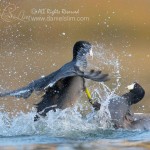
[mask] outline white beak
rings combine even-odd
[[[89,54],[93,60],[93,52],[91,48],[90,50],[90,54]]]
[[[135,85],[135,83],[132,84],[128,86],[127,87],[128,90],[133,90]]]

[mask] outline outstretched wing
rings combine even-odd
[[[44,90],[44,86],[45,88],[54,77],[57,73],[57,71],[49,75],[44,77],[37,80],[35,80],[26,86],[22,88],[15,90],[3,93],[0,93],[0,97],[10,96],[14,96],[18,98],[22,98],[27,99],[33,92],[34,91],[42,91]]]
[[[108,74],[102,74],[102,72],[100,71],[90,70],[92,71],[88,72],[81,71],[79,67],[74,65],[73,63],[69,63],[65,65],[57,71],[57,74],[52,78],[44,89],[46,89],[53,86],[56,82],[63,78],[74,76],[81,76],[81,77],[89,79],[95,81],[100,82],[104,82],[108,80],[109,80]]]
[[[26,99],[32,94],[33,90],[28,86],[12,91],[3,93],[0,93],[0,97],[13,96],[17,97],[18,98],[22,98]]]
[[[108,74],[102,74],[101,71],[96,71],[92,70],[89,72],[83,72],[78,69],[80,68],[75,68],[73,63],[69,62],[71,63],[66,64],[58,70],[47,76],[34,81],[29,84],[25,87],[12,91],[4,93],[0,93],[0,97],[10,96],[14,96],[18,98],[22,98],[27,99],[33,92],[34,91],[42,91],[47,89],[47,88],[51,87],[58,81],[63,78],[73,76],[80,76],[89,79],[99,82],[103,82],[108,80]]]

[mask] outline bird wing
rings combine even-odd
[[[90,72],[86,72],[80,71],[78,67],[75,67],[73,63],[72,64],[71,62],[66,64],[58,70],[49,75],[44,77],[37,80],[35,80],[26,86],[22,88],[12,91],[4,93],[0,93],[0,97],[10,96],[14,96],[18,98],[22,98],[26,99],[35,91],[42,91],[46,90],[50,87],[51,87],[56,84],[55,83],[61,79],[66,78],[64,77],[76,76],[80,76],[89,79],[99,82],[103,82],[108,80],[108,74],[102,74],[101,71],[97,71],[91,70]]]
[[[73,77],[68,77],[63,79],[62,79],[57,82],[56,83],[53,87],[49,87],[45,93],[42,97],[41,101],[39,103],[35,104],[37,109],[37,111],[40,115],[45,116],[48,110],[54,109],[53,108],[52,106],[56,106],[56,108],[59,101],[60,103],[62,94],[66,93],[67,95],[66,91],[65,91],[68,86],[70,86],[71,82],[69,81],[72,81]],[[46,108],[46,112],[45,110]]]
[[[98,70],[99,71],[91,70],[89,72],[85,72],[78,70],[76,70],[77,75],[85,78],[88,79],[99,82],[104,82],[110,80],[109,75],[107,74],[103,74],[102,71]]]
[[[18,98],[22,98],[26,99],[32,94],[33,90],[29,88],[31,87],[28,86],[15,90],[3,93],[0,93],[0,97],[13,96],[17,97]]]
[[[22,98],[27,99],[33,92],[34,91],[42,91],[45,89],[43,88],[47,86],[47,83],[48,85],[50,81],[57,73],[57,71],[49,75],[41,78],[37,80],[35,80],[30,83],[26,86],[18,89],[16,90],[11,91],[3,93],[0,93],[0,97],[13,96],[17,97],[18,98]]]
[[[102,71],[100,71],[90,70],[89,72],[81,71],[79,67],[74,65],[73,63],[69,63],[65,65],[57,71],[57,74],[50,80],[48,81],[50,81],[44,89],[46,90],[48,87],[52,87],[56,82],[63,78],[74,76],[80,76],[84,78],[99,82],[104,82],[111,79],[109,78],[108,74],[103,74]]]

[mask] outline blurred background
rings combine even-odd
[[[69,0],[65,1],[45,0],[37,0],[33,1],[29,0],[24,0],[20,1],[16,0],[0,0],[0,7],[0,71],[1,69],[0,78],[0,91],[12,90],[26,85],[30,82],[57,69],[72,58],[72,48],[75,42],[79,40],[86,40],[93,44],[93,45],[97,43],[103,46],[106,50],[108,49],[117,55],[120,65],[120,80],[121,86],[115,93],[120,95],[127,91],[125,87],[134,81],[138,82],[142,85],[146,92],[145,98],[137,105],[133,106],[134,112],[150,112],[150,33],[150,0],[100,0],[75,0],[77,1]],[[32,108],[33,104],[38,102],[40,98],[34,96],[26,100],[11,98],[1,98],[0,103],[0,110],[9,112],[28,111]],[[111,89],[111,80],[108,85]],[[109,73],[111,74],[111,69]]]

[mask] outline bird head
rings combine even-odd
[[[85,41],[80,41],[76,42],[73,48],[73,59],[76,59],[74,60],[78,59],[83,58],[81,59],[85,58],[85,59],[89,56],[93,57],[92,46],[89,42]]]
[[[132,84],[127,86],[127,88],[129,91],[134,90],[135,87],[137,83],[136,82],[132,83]]]
[[[131,83],[133,84],[127,86],[128,90],[132,91],[135,92],[133,91],[137,91],[144,88],[140,87],[142,86],[140,85],[136,82]]]
[[[132,83],[131,85],[127,86],[128,90],[130,91],[130,93],[134,94],[134,98],[130,100],[133,101],[130,103],[134,104],[138,103],[144,96],[145,95],[145,91],[142,87],[141,85],[140,85],[136,82]]]

